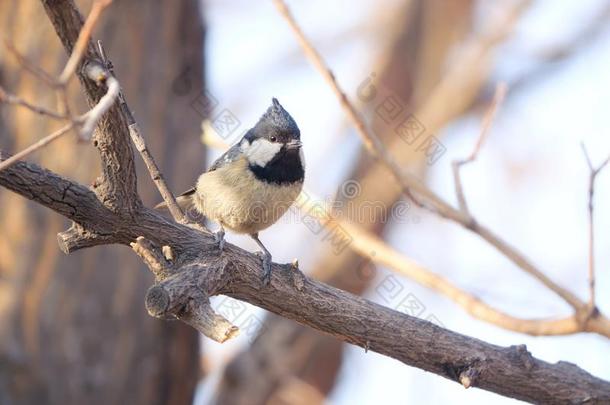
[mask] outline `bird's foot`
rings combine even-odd
[[[260,251],[255,254],[260,257],[262,261],[263,272],[262,283],[263,281],[263,286],[267,286],[270,284],[271,278],[271,271],[272,255],[267,252]]]
[[[225,232],[223,228],[221,228],[221,229],[213,233],[215,241],[217,244],[220,251],[222,252],[224,248],[225,242],[224,235],[225,237]]]

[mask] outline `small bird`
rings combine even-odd
[[[201,174],[194,187],[185,192],[177,198],[178,204],[185,209],[191,207],[208,218],[218,223],[221,227],[214,235],[221,251],[224,245],[225,228],[237,233],[250,235],[263,251],[258,253],[262,260],[263,270],[263,285],[270,283],[272,256],[260,240],[258,233],[275,223],[291,206],[301,191],[304,181],[305,167],[299,128],[294,120],[277,99],[273,97],[272,104],[252,129],[247,131],[241,140],[219,157],[205,173]],[[161,203],[154,208],[166,208],[165,204]]]

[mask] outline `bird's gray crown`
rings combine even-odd
[[[298,136],[300,133],[299,129],[295,121],[287,111],[283,107],[276,98],[272,98],[272,104],[263,115],[258,122],[256,126],[260,125],[265,126],[269,125],[276,128],[277,130]]]

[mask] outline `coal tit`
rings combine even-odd
[[[199,177],[195,186],[178,197],[177,201],[184,208],[192,207],[197,211],[220,225],[220,229],[215,235],[221,249],[224,244],[224,232],[225,228],[237,233],[249,234],[263,251],[258,253],[262,259],[264,273],[263,282],[266,286],[270,281],[272,256],[257,236],[260,231],[267,228],[277,221],[291,206],[301,191],[303,185],[305,168],[299,129],[295,121],[274,97],[272,104],[253,128],[247,131],[243,138],[216,160],[208,170]],[[159,204],[156,208],[161,208],[165,204]]]

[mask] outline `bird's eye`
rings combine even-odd
[[[276,142],[277,140],[278,139],[274,136],[271,136],[270,138],[271,142]]]

